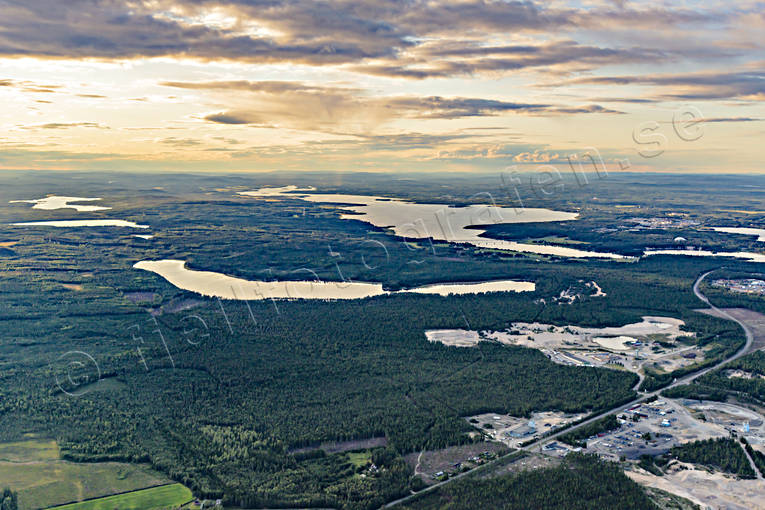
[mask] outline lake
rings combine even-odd
[[[765,229],[757,228],[731,227],[712,227],[712,229],[718,232],[737,234],[747,235],[754,236],[758,236],[757,241],[761,242],[765,242]]]
[[[88,212],[112,209],[109,207],[74,204],[71,202],[82,202],[99,201],[103,199],[99,198],[70,197],[64,196],[49,196],[44,198],[29,200],[18,200],[8,202],[10,203],[27,203],[34,204],[32,209],[49,210],[53,210],[70,208],[82,212]]]
[[[645,256],[658,255],[674,255],[695,256],[718,257],[728,257],[744,259],[761,263],[765,262],[765,254],[749,252],[714,252],[706,250],[661,249],[663,250],[646,250],[644,253]]]
[[[12,223],[13,226],[46,226],[62,228],[71,227],[127,227],[145,229],[149,228],[149,225],[141,225],[130,221],[105,219],[100,219],[96,220],[67,220],[45,221],[28,222]]]
[[[408,239],[431,239],[456,243],[463,243],[483,248],[550,255],[575,258],[600,258],[623,259],[627,257],[618,254],[594,252],[559,246],[520,243],[480,237],[486,231],[479,226],[495,224],[570,221],[578,219],[578,213],[558,211],[540,208],[508,208],[491,205],[474,205],[455,207],[443,204],[428,204],[416,203],[394,198],[362,195],[297,193],[292,192],[308,190],[288,186],[279,188],[263,188],[253,191],[239,192],[240,195],[255,197],[277,197],[300,199],[308,202],[342,204],[343,209],[351,211],[355,214],[341,214],[342,219],[363,221],[382,228],[390,229],[398,236]]]
[[[138,261],[133,267],[160,275],[177,288],[198,293],[205,296],[239,300],[285,299],[359,299],[381,295],[405,293],[436,294],[444,296],[451,294],[474,294],[484,292],[515,292],[532,291],[536,288],[533,282],[506,280],[484,282],[436,284],[398,291],[385,291],[381,283],[375,282],[290,281],[269,281],[247,280],[215,272],[187,269],[183,260]]]

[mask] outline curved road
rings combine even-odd
[[[528,445],[523,449],[530,450],[547,442],[558,436],[576,429],[593,422],[603,417],[617,412],[622,409],[627,408],[644,401],[654,396],[658,396],[660,392],[670,388],[686,384],[710,372],[718,369],[724,365],[743,356],[748,353],[751,348],[754,339],[754,335],[749,327],[723,310],[720,309],[711,304],[707,297],[702,294],[699,289],[700,283],[710,274],[718,270],[716,269],[702,274],[696,281],[693,286],[693,291],[695,295],[711,309],[721,316],[737,323],[741,326],[745,333],[746,337],[746,344],[731,356],[720,361],[716,364],[692,373],[675,380],[673,383],[650,393],[646,393],[642,396],[632,401],[600,414],[565,430],[553,434]]]
[[[743,356],[749,352],[753,343],[754,336],[750,328],[744,323],[724,311],[712,305],[707,297],[703,295],[699,289],[701,282],[710,274],[723,268],[718,268],[700,275],[693,285],[693,293],[712,310],[722,317],[738,323],[744,330],[746,337],[746,344],[734,354],[714,365],[677,379],[671,384],[650,393],[646,393],[630,402],[624,403],[612,409],[593,416],[573,426],[539,439],[520,449],[532,452],[535,448],[541,451],[542,445],[553,440],[559,436],[577,429],[589,424],[606,416],[617,413],[624,409],[645,401],[654,396],[658,396],[660,392],[673,387],[686,384]],[[388,508],[408,501],[424,493],[428,492],[476,471],[471,470],[433,485],[414,494],[386,504],[383,508]],[[514,450],[509,453],[481,467],[484,468],[495,464],[518,452]]]

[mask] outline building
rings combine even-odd
[[[533,421],[531,421],[527,424],[514,429],[509,432],[510,437],[517,438],[523,438],[527,437],[536,433],[536,427]]]

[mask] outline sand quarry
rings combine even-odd
[[[718,473],[710,473],[705,470],[696,468],[692,465],[678,463],[663,476],[659,477],[639,469],[625,472],[629,477],[641,484],[667,491],[688,499],[704,508],[743,510],[761,509],[765,508],[765,480],[741,480],[731,476]]]
[[[508,345],[518,345],[542,350],[551,360],[563,364],[582,366],[609,366],[637,372],[646,364],[659,371],[670,371],[693,364],[704,359],[704,351],[694,346],[680,343],[670,347],[662,346],[655,342],[673,343],[681,336],[691,337],[695,334],[682,331],[683,321],[675,318],[644,316],[642,321],[618,327],[586,328],[575,326],[557,326],[548,324],[516,322],[507,331],[474,331],[458,329],[444,330],[430,330],[425,332],[427,339],[432,342],[440,342],[450,346],[471,347],[482,341],[493,341]]]

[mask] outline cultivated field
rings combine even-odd
[[[153,486],[169,482],[167,478],[145,466],[111,462],[91,464],[87,463],[74,463],[60,460],[58,448],[55,441],[40,439],[32,439],[22,442],[0,444],[0,484],[12,487],[19,493],[19,503],[22,510],[41,508]]]
[[[112,510],[116,508],[120,510],[154,510],[174,508],[187,503],[193,498],[191,491],[187,488],[180,484],[171,484],[158,487],[141,490],[63,506],[55,507],[55,510]]]

